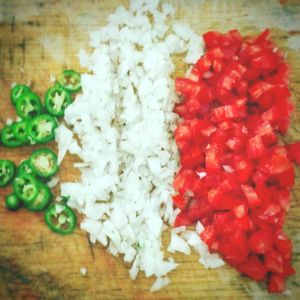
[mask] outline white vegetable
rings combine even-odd
[[[167,277],[158,277],[152,285],[150,289],[151,292],[155,292],[161,289],[170,283],[170,279]]]
[[[129,9],[120,7],[108,17],[108,25],[90,34],[91,55],[81,49],[78,54],[80,64],[89,71],[81,76],[82,92],[66,110],[64,119],[71,131],[62,124],[56,131],[60,163],[67,150],[79,156],[82,162],[75,165],[81,173],[80,181],[75,183],[62,183],[61,188],[62,195],[71,196],[67,204],[79,210],[85,217],[80,227],[89,233],[92,243],[97,241],[108,247],[108,251],[115,256],[121,254],[124,260],[132,264],[129,275],[134,280],[140,270],[147,276],[154,276],[158,278],[151,288],[153,292],[169,283],[169,279],[163,276],[178,266],[172,259],[166,260],[162,248],[161,234],[165,228],[164,221],[172,225],[179,210],[174,211],[171,197],[174,193],[172,184],[174,175],[177,171],[177,150],[173,137],[176,118],[172,108],[177,100],[171,75],[174,69],[170,54],[187,51],[188,61],[193,62],[196,56],[201,54],[201,38],[197,37],[188,26],[174,25],[172,34],[166,22],[167,15],[173,14],[173,7],[165,2],[159,10],[159,0],[132,0]],[[175,233],[185,228],[173,230],[170,249],[188,254],[190,250],[187,242]],[[73,133],[77,137],[78,143],[72,138]]]

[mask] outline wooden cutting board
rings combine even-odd
[[[241,276],[228,266],[215,270],[207,270],[198,263],[198,257],[195,253],[187,257],[177,253],[174,258],[182,264],[170,274],[171,284],[161,291],[151,294],[148,290],[154,279],[145,277],[142,273],[134,283],[130,280],[128,274],[128,267],[121,258],[111,256],[99,245],[91,245],[85,233],[79,230],[70,236],[63,237],[50,232],[43,222],[43,214],[32,214],[22,209],[16,213],[8,212],[2,204],[4,197],[11,189],[0,189],[0,299],[242,299],[269,299],[268,294],[258,288],[257,284],[247,278]],[[30,83],[39,96],[43,94],[50,85],[50,74],[56,75],[66,68],[73,68],[81,71],[76,54],[80,47],[88,50],[88,32],[106,24],[106,18],[120,4],[126,5],[127,1],[115,0],[89,1],[71,0],[62,1],[56,0],[0,0],[0,128],[8,118],[17,118],[9,99],[10,86],[14,82]],[[299,115],[300,111],[300,1],[245,1],[216,0],[212,1],[182,0],[172,0],[176,10],[176,19],[189,23],[199,35],[209,30],[228,30],[236,27],[244,34],[256,34],[265,27],[271,27],[275,42],[286,54],[291,67],[291,88],[296,108],[291,128],[285,140],[290,141],[300,139]],[[300,299],[300,184],[299,180],[300,168],[298,167],[296,184],[293,193],[292,206],[285,227],[288,234],[294,242],[294,266],[299,273],[288,280],[288,288],[291,298],[284,295],[274,296],[270,299]],[[24,158],[28,157],[34,147],[11,149],[0,146],[0,157],[11,159],[18,163]],[[64,160],[59,174],[61,181],[76,180],[79,175],[72,166],[77,159],[68,155]],[[175,76],[184,74],[186,68],[177,56]],[[81,266],[87,268],[87,274],[84,278],[80,273]]]

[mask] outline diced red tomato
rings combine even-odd
[[[200,221],[205,228],[200,237],[208,246],[211,252],[219,252],[225,261],[242,273],[257,281],[268,280],[268,292],[280,292],[284,290],[286,277],[296,273],[292,266],[292,243],[283,233],[282,228],[287,212],[290,208],[290,193],[295,181],[295,173],[293,162],[300,164],[300,141],[286,146],[278,145],[278,136],[287,132],[293,107],[290,100],[291,94],[288,85],[289,66],[270,39],[270,31],[268,28],[258,36],[242,38],[237,30],[230,31],[226,34],[210,31],[203,35],[207,51],[196,63],[187,78],[177,78],[175,82],[177,93],[182,97],[182,102],[175,105],[174,110],[183,120],[178,125],[174,134],[179,151],[181,168],[175,177],[173,183],[176,194],[173,198],[174,205],[181,210],[175,221],[175,226],[188,226]]]
[[[270,275],[268,283],[268,291],[271,293],[276,293],[281,292],[285,290],[285,281],[284,276],[272,274],[273,275]]]

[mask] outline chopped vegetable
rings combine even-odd
[[[1,140],[4,146],[11,147],[18,147],[22,145],[24,143],[14,135],[13,126],[14,125],[7,125],[5,126],[4,126],[1,132]]]
[[[204,225],[205,229],[200,235],[211,251],[220,253],[227,262],[242,273],[257,281],[268,280],[270,292],[283,292],[285,278],[295,272],[291,265],[291,242],[286,237],[282,241],[283,247],[279,242],[283,223],[290,206],[290,189],[293,185],[295,176],[292,161],[299,163],[299,142],[286,147],[277,145],[277,133],[286,133],[293,107],[290,101],[291,94],[288,88],[288,66],[283,57],[270,40],[270,31],[266,30],[256,38],[242,38],[238,30],[233,30],[228,33],[209,32],[203,35],[207,50],[206,54],[197,61],[188,78],[176,78],[176,90],[182,97],[182,102],[175,105],[175,110],[183,119],[175,130],[175,139],[180,152],[181,168],[174,180],[174,187],[178,194],[173,197],[174,204],[182,211],[176,217],[175,226],[190,225],[198,221]]]
[[[65,205],[59,205],[60,207],[59,208],[57,204],[53,204],[46,210],[45,215],[45,221],[49,228],[53,231],[57,233],[65,235],[73,232],[76,226],[76,224],[77,220],[76,215],[73,210],[69,207]]]
[[[21,163],[17,168],[17,173],[16,171],[17,176],[19,176],[25,173],[28,174],[29,174],[33,175],[33,171],[31,166],[29,160],[25,160],[21,162]]]
[[[58,84],[64,89],[69,92],[73,93],[78,92],[81,88],[81,75],[77,72],[73,70],[65,70],[58,76],[57,80]]]
[[[41,114],[42,110],[42,104],[40,99],[38,95],[32,92],[28,93],[26,93],[21,95],[16,102],[16,111],[19,116],[24,119],[29,119]]]
[[[27,174],[24,173],[15,178],[13,182],[13,186],[14,194],[26,204],[34,200],[36,197],[38,193],[38,183],[34,176]]]
[[[22,203],[15,194],[12,193],[12,194],[7,195],[5,199],[5,203],[6,207],[10,210],[15,211],[19,209],[21,207]]]
[[[12,131],[15,138],[20,141],[24,144],[29,143],[29,139],[28,137],[26,127],[27,129],[28,120],[23,120],[12,124]]]
[[[43,114],[35,117],[28,122],[27,129],[27,133],[32,140],[33,142],[40,143],[46,143],[52,140],[54,140],[55,135],[54,134],[54,130],[58,127],[56,119],[52,116],[48,114]]]
[[[15,176],[16,168],[15,164],[12,161],[8,160],[2,160],[1,158],[0,163],[0,187],[4,187],[10,183],[14,177]]]
[[[49,178],[53,176],[58,172],[59,168],[58,164],[57,163],[57,157],[55,153],[51,150],[47,148],[42,148],[44,149],[38,149],[33,152],[29,159],[30,166],[33,171],[34,174],[40,177],[45,178]]]
[[[48,206],[51,201],[53,197],[52,193],[49,187],[45,184],[38,182],[37,185],[38,190],[37,195],[34,200],[25,204],[25,206],[28,210],[33,211],[42,211]]]
[[[10,96],[11,102],[14,106],[15,106],[18,99],[22,96],[31,92],[31,89],[27,86],[23,84],[16,84],[11,90]]]
[[[65,109],[72,103],[72,99],[68,91],[60,86],[56,85],[52,87],[46,92],[45,99],[45,106],[48,113],[56,117],[62,117],[64,114]]]

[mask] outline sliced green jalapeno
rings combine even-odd
[[[59,85],[55,85],[49,89],[48,90],[45,95],[45,107],[48,113],[56,117],[62,117],[64,114],[65,109],[72,103],[72,99],[71,96],[67,90],[63,88]]]
[[[21,163],[17,168],[17,173],[16,171],[17,176],[19,176],[25,173],[25,174],[29,174],[34,175],[32,168],[30,164],[29,160],[25,160],[21,162]]]
[[[81,75],[77,72],[73,70],[65,70],[58,76],[57,80],[58,84],[63,88],[72,93],[77,92],[81,89]]]
[[[23,143],[22,141],[17,138],[14,134],[13,129],[13,125],[5,125],[1,132],[1,140],[4,146],[11,147],[18,147],[22,145]]]
[[[10,96],[11,102],[11,103],[15,106],[18,99],[23,95],[31,92],[31,89],[27,86],[23,84],[16,84],[11,90]]]
[[[21,207],[22,203],[14,193],[10,194],[5,197],[5,205],[7,208],[8,209],[14,211],[18,210]]]
[[[15,164],[12,161],[8,160],[0,160],[0,187],[4,187],[9,184],[14,177],[15,176],[16,168]]]
[[[43,114],[35,117],[28,122],[27,129],[27,135],[28,133],[30,139],[34,142],[41,143],[45,143],[54,140],[55,136],[55,132],[54,132],[58,125],[56,119],[52,116],[48,114]]]
[[[30,119],[42,113],[42,104],[40,99],[38,95],[32,92],[29,93],[26,93],[21,95],[16,102],[16,111],[19,116],[23,119]]]
[[[34,176],[27,174],[24,173],[15,178],[13,182],[13,188],[15,195],[25,203],[28,203],[34,200],[37,195],[38,191],[38,183]]]
[[[38,188],[37,196],[36,196],[34,200],[30,202],[25,204],[25,206],[28,210],[33,211],[43,211],[49,204],[53,197],[52,193],[49,187],[45,184],[38,182],[37,186]]]
[[[45,213],[45,221],[49,228],[53,231],[60,234],[64,235],[72,233],[76,227],[76,224],[77,220],[76,215],[73,210],[69,207],[65,205],[57,204],[52,204],[52,205],[48,207]]]
[[[26,128],[27,128],[28,120],[23,120],[12,124],[12,131],[17,140],[21,141],[24,144],[29,143],[29,140]]]
[[[29,159],[31,169],[33,170],[34,174],[40,177],[45,178],[49,178],[57,173],[59,169],[59,167],[57,163],[57,157],[55,153],[51,150],[47,148],[41,148],[43,149],[38,149],[33,152]]]

